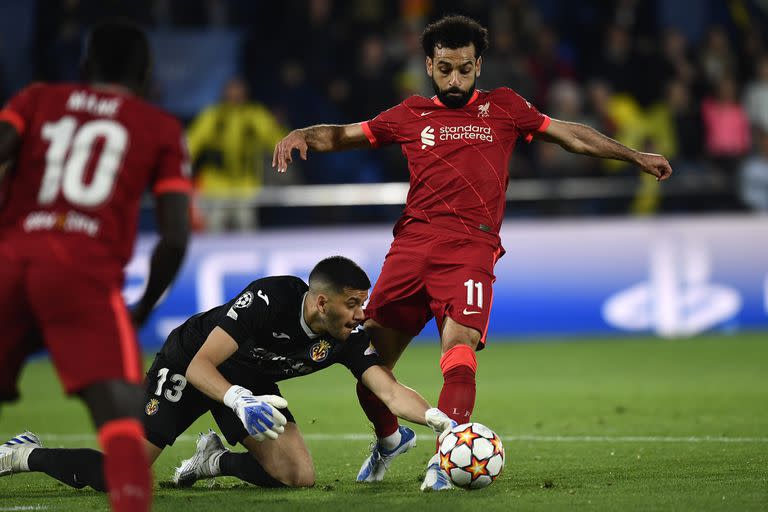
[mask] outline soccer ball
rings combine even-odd
[[[442,469],[446,471],[455,486],[467,489],[480,489],[488,486],[500,475],[504,467],[505,455],[501,440],[492,430],[479,423],[466,423],[452,428],[440,441],[438,452]]]

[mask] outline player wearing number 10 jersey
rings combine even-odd
[[[141,362],[133,325],[141,325],[178,270],[186,248],[189,230],[188,216],[189,168],[179,123],[170,116],[138,98],[146,86],[151,58],[146,37],[139,29],[123,22],[109,22],[96,27],[89,35],[82,69],[87,84],[33,84],[14,96],[0,113],[0,167],[6,169],[0,207],[0,323],[5,331],[0,343],[0,401],[14,400],[18,395],[16,380],[26,355],[35,347],[31,341],[41,338],[50,352],[67,393],[77,393],[89,407],[105,453],[104,470],[114,510],[148,510],[151,498],[151,475],[143,450],[141,418]],[[132,253],[141,196],[149,186],[155,194],[160,238],[153,255],[148,287],[130,316],[121,296],[123,268]]]
[[[394,231],[395,237],[366,310],[366,328],[385,363],[392,367],[414,337],[433,316],[440,330],[442,355],[439,363],[445,380],[437,406],[460,424],[469,421],[475,402],[476,351],[484,347],[492,298],[493,268],[502,251],[499,235],[506,199],[509,161],[518,138],[555,142],[568,151],[633,162],[643,171],[665,180],[672,172],[664,156],[634,151],[586,126],[549,118],[508,87],[487,91],[475,89],[488,39],[487,30],[475,21],[464,16],[448,16],[426,27],[422,36],[426,68],[436,94],[433,98],[413,96],[366,122],[346,125],[319,125],[293,131],[276,146],[272,165],[285,172],[295,148],[305,160],[308,150],[325,151],[399,144],[408,162],[410,185],[405,210]],[[400,441],[396,418],[360,383],[357,390],[362,407],[375,426],[378,441],[358,474],[358,481],[381,480]],[[441,490],[449,487],[435,457],[430,461],[422,490]]]

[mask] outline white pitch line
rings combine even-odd
[[[34,505],[32,506],[18,506],[4,507],[0,507],[0,511],[21,511],[48,510],[49,507],[41,505]]]
[[[669,436],[544,436],[522,435],[512,435],[508,436],[501,436],[502,440],[544,442],[646,442],[653,443],[657,442],[678,443],[700,443],[704,442],[727,443],[768,443],[768,437],[734,437],[712,436],[687,436],[683,437]]]
[[[768,437],[734,437],[712,436],[574,436],[555,436],[510,434],[499,436],[505,441],[573,443],[639,442],[644,443],[768,443]],[[313,434],[309,433],[302,436],[309,441],[364,441],[373,439],[373,433],[361,433]],[[96,440],[95,434],[45,434],[38,434],[42,441],[65,442],[91,442]],[[192,434],[183,434],[176,439],[182,442],[192,442],[197,440],[199,436]],[[0,433],[0,439],[9,439],[19,434]],[[417,437],[422,440],[432,439],[431,435],[421,434]]]

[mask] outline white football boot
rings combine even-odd
[[[357,482],[370,482],[383,480],[384,475],[395,457],[404,453],[416,445],[416,436],[413,430],[404,426],[400,426],[399,431],[401,435],[401,440],[397,447],[391,450],[387,450],[382,447],[378,441],[372,445],[370,455],[364,462],[356,478]]]
[[[450,490],[454,488],[447,473],[440,466],[440,461],[439,454],[435,454],[428,462],[425,477],[423,482],[421,485],[420,490],[425,492]]]
[[[25,431],[0,446],[0,476],[4,476],[20,472],[29,472],[28,461],[29,455],[34,449],[43,447],[37,435],[29,431]]]
[[[178,468],[176,468],[172,479],[174,484],[179,487],[187,487],[192,486],[198,479],[213,478],[220,475],[219,461],[221,456],[229,451],[224,445],[217,433],[211,430],[206,434],[201,433],[197,442],[195,454],[189,459],[183,460]]]

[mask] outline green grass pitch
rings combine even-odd
[[[607,510],[768,510],[768,334],[760,334],[702,337],[690,340],[610,339],[595,341],[532,343],[502,343],[495,339],[479,356],[478,395],[474,419],[493,428],[504,440],[507,456],[506,470],[495,484],[481,491],[422,494],[418,489],[424,466],[435,445],[425,427],[415,427],[421,438],[415,450],[399,458],[381,484],[357,485],[353,479],[368,449],[370,430],[355,398],[353,378],[342,366],[281,384],[315,459],[318,478],[315,488],[266,490],[224,478],[211,485],[203,481],[186,491],[167,487],[174,465],[194,451],[194,434],[215,425],[207,414],[155,464],[156,490],[155,511],[327,510],[408,511]],[[96,446],[84,409],[76,400],[64,400],[50,364],[46,360],[29,363],[22,379],[23,402],[0,410],[0,434],[5,439],[27,428],[40,434],[46,446]],[[107,510],[106,497],[90,490],[75,491],[39,474],[22,474],[0,479],[0,510]],[[417,344],[407,350],[396,372],[401,381],[420,391],[430,402],[435,404],[442,380],[439,372],[437,343]]]

